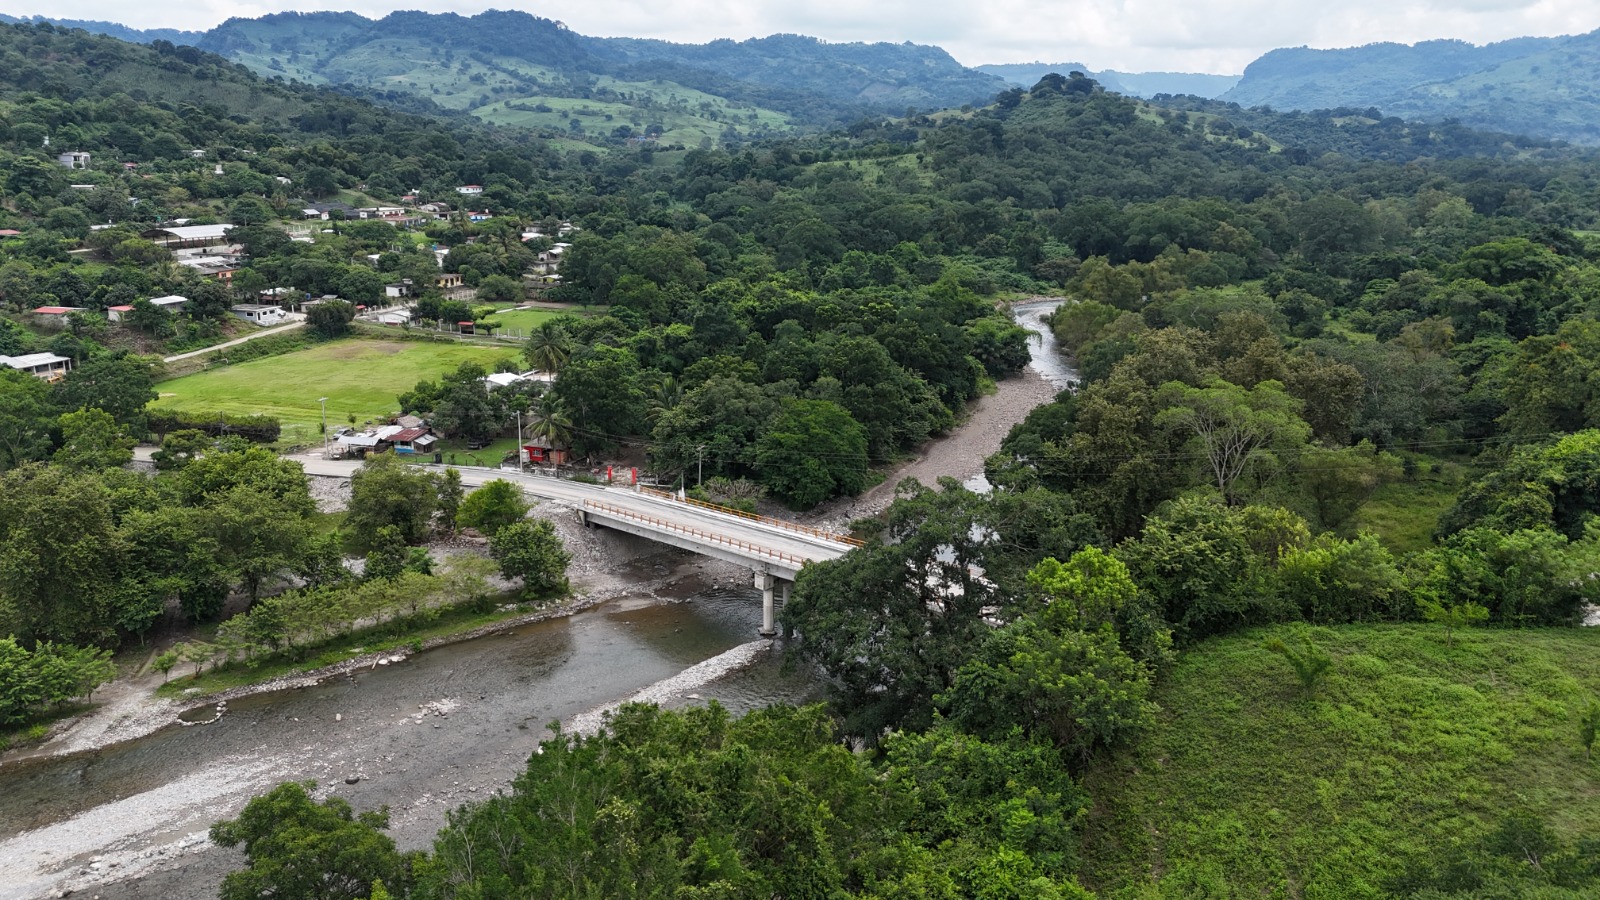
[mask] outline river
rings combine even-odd
[[[821,698],[821,681],[807,671],[784,671],[781,641],[754,640],[760,617],[759,594],[751,588],[718,586],[700,578],[694,558],[672,552],[661,556],[686,576],[672,588],[624,598],[587,611],[436,649],[355,675],[330,678],[317,686],[236,699],[213,724],[167,727],[134,741],[64,756],[21,759],[0,765],[0,900],[56,896],[64,889],[101,897],[154,898],[214,896],[222,874],[240,865],[240,854],[211,847],[202,835],[215,819],[235,815],[248,798],[286,780],[316,780],[319,797],[337,793],[359,810],[390,806],[392,834],[402,849],[426,848],[449,810],[508,785],[553,721],[592,727],[600,707],[635,696],[670,707],[715,699],[736,712],[778,702],[807,702]],[[1037,335],[1030,341],[1033,369],[1058,389],[1076,384],[1077,375],[1057,353],[1055,339],[1041,319],[1061,301],[1018,303],[1012,314]]]
[[[781,644],[754,639],[760,618],[759,594],[750,588],[709,588],[690,580],[679,593],[620,600],[583,613],[429,651],[399,663],[303,689],[236,699],[213,725],[167,728],[137,740],[90,752],[14,762],[0,769],[0,899],[37,897],[80,882],[105,896],[214,896],[217,878],[238,863],[197,838],[218,817],[233,815],[248,797],[285,780],[313,779],[361,809],[390,805],[393,836],[404,849],[427,847],[449,809],[503,787],[516,775],[550,722],[579,719],[597,705],[648,690],[649,698],[670,706],[714,698],[737,712],[773,702],[807,702],[821,696],[816,678],[781,670]],[[139,883],[96,884],[102,876],[174,865],[180,869]]]

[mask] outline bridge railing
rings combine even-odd
[[[645,524],[651,527],[684,535],[700,540],[736,549],[759,556],[769,558],[798,567],[807,562],[805,558],[750,542],[680,524],[619,507],[606,502],[587,499],[581,502],[584,508]]]
[[[740,518],[776,527],[817,538],[856,547],[864,546],[865,542],[850,536],[815,528],[781,519],[747,512],[734,508],[685,497],[681,498],[676,494],[647,487],[640,487],[640,493],[677,503],[681,503]]]

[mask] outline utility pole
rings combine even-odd
[[[519,408],[516,412],[518,434],[518,438],[516,452],[518,463],[519,474],[524,471],[524,460],[526,452],[523,446],[522,412]]]
[[[326,403],[329,397],[323,397],[318,400],[321,407],[321,428],[324,438],[324,458],[325,460],[330,458],[328,437],[326,429]]]
[[[703,454],[706,447],[704,444],[699,444],[697,448],[697,488],[701,486],[703,479]]]

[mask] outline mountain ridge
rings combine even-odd
[[[1430,121],[1456,119],[1471,126],[1593,144],[1600,143],[1600,90],[1595,89],[1590,74],[1600,62],[1600,30],[1584,34],[1553,37],[1522,37],[1481,45],[1455,40],[1426,41],[1411,45],[1384,42],[1326,51],[1302,47],[1273,50],[1251,63],[1238,84],[1218,99],[1242,105],[1308,110],[1342,107],[1376,108],[1386,115]]]

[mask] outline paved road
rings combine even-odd
[[[284,333],[301,328],[306,324],[303,320],[284,325],[253,332],[243,337],[198,350],[165,357],[162,362],[168,363],[175,362],[199,356],[242,344],[252,340]]]
[[[645,494],[623,487],[609,487],[508,470],[472,467],[455,467],[461,474],[464,486],[477,487],[499,478],[518,484],[527,494],[582,508],[585,501],[601,502],[625,513],[651,518],[679,527],[755,546],[760,549],[750,557],[752,562],[762,562],[760,551],[810,561],[832,560],[851,550],[850,545],[805,532],[804,527],[769,521],[756,521]],[[349,478],[360,468],[360,461],[323,459],[318,451],[285,457],[301,464],[308,475]],[[141,447],[135,449],[135,458],[148,461],[155,448]],[[719,542],[718,550],[728,549]]]
[[[507,470],[471,467],[454,467],[461,473],[463,485],[476,487],[495,479],[504,479],[517,484],[528,494],[581,507],[584,501],[597,501],[624,511],[749,544],[774,553],[807,560],[828,560],[841,556],[851,548],[848,544],[822,538],[773,523],[749,520],[686,504],[639,493],[627,488],[602,486]],[[359,462],[352,460],[325,460],[314,454],[289,457],[304,467],[308,475],[350,477],[359,467]]]

